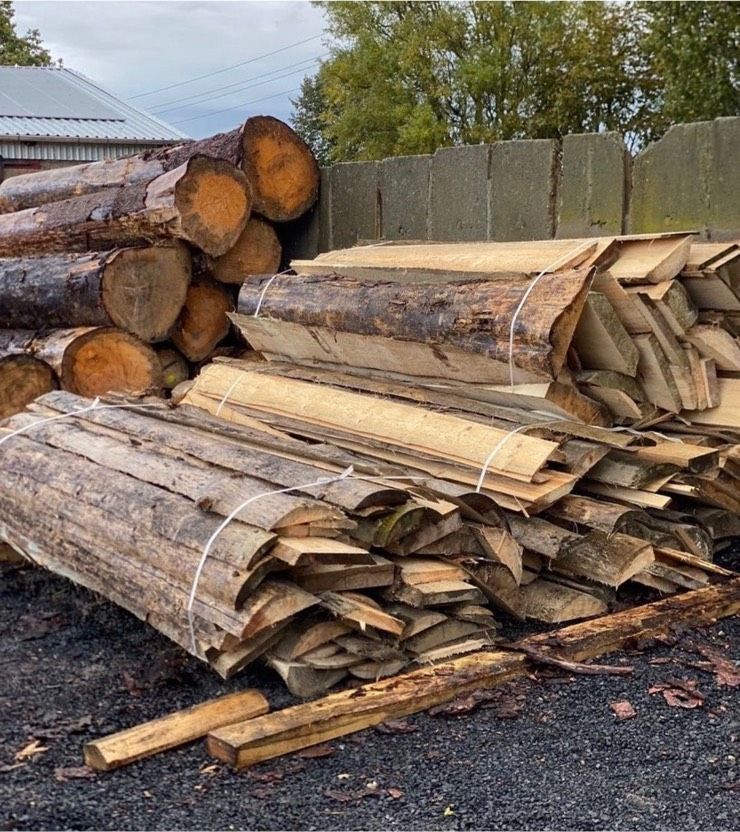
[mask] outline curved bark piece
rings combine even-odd
[[[297,218],[311,207],[318,197],[319,173],[318,166],[308,147],[287,124],[268,116],[255,116],[237,129],[201,140],[144,152],[135,156],[13,177],[0,184],[0,213],[17,211],[115,187],[145,184],[183,164],[197,155],[224,160],[244,170],[251,183],[255,199],[254,210],[271,220],[284,221]]]
[[[116,187],[0,216],[0,256],[18,256],[59,251],[82,251],[92,248],[106,248],[134,242],[153,242],[178,238],[193,244],[212,256],[220,256],[233,246],[247,222],[252,207],[249,186],[244,173],[225,161],[202,156],[194,156],[182,165],[146,183]]]
[[[39,396],[56,389],[58,385],[56,376],[52,368],[45,362],[40,359],[23,354],[0,355],[0,420],[22,411],[26,406]]]
[[[566,271],[538,282],[526,296],[533,281],[525,275],[507,282],[471,280],[442,284],[375,282],[346,277],[337,274],[285,276],[273,281],[263,297],[264,279],[248,279],[240,290],[238,309],[241,315],[253,316],[259,303],[261,318],[358,335],[387,337],[395,340],[456,347],[509,365],[510,324],[516,314],[512,346],[513,365],[540,378],[555,380],[563,367],[568,349],[587,296],[591,275],[590,268]],[[289,355],[295,360],[303,356]]]
[[[33,328],[41,321],[49,328],[65,328],[81,326],[115,326],[126,330],[146,341],[158,341],[167,337],[183,306],[191,276],[190,254],[184,244],[169,246],[119,249],[103,253],[90,252],[0,259],[0,328]]]
[[[210,273],[218,280],[225,283],[241,285],[246,278],[252,275],[274,274],[280,267],[282,249],[277,235],[270,223],[258,217],[251,217],[238,240],[230,250],[210,263]]]
[[[230,322],[226,313],[234,310],[234,304],[228,290],[224,286],[202,275],[193,280],[188,290],[186,300],[172,333],[172,341],[178,349],[189,361],[196,362],[205,359],[229,332]]]
[[[131,394],[160,389],[162,380],[161,365],[153,349],[131,334],[114,328],[77,328],[56,330],[46,333],[29,330],[0,330],[0,353],[21,352],[44,361],[51,366],[59,378],[64,389],[86,396],[92,397],[111,392]]]

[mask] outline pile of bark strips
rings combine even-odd
[[[229,133],[123,158],[11,177],[0,184],[0,417],[17,412],[39,394],[58,388],[93,397],[108,392],[136,393],[174,387],[208,359],[231,330],[226,313],[233,310],[239,285],[246,275],[273,273],[280,268],[281,247],[273,224],[295,219],[308,210],[318,197],[318,167],[309,149],[287,125],[271,117],[258,116]]]
[[[312,697],[347,678],[373,680],[487,648],[497,640],[502,614],[554,624],[597,616],[629,600],[630,586],[663,594],[702,588],[731,574],[712,560],[740,531],[740,425],[733,399],[734,371],[723,368],[735,342],[732,310],[700,308],[701,296],[690,291],[695,280],[715,305],[736,296],[731,274],[706,262],[717,253],[682,236],[532,243],[390,246],[331,253],[295,266],[301,273],[245,280],[233,319],[254,349],[241,359],[217,357],[167,403],[153,400],[99,404],[67,392],[50,392],[0,427],[0,537],[34,561],[122,604],[227,677],[259,657],[275,669],[295,694]],[[728,343],[716,358],[705,354],[719,337]],[[706,399],[681,406],[690,390]],[[662,396],[681,387],[673,405]]]

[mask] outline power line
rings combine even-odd
[[[197,116],[170,123],[174,125],[182,124],[191,121],[207,118],[237,109],[245,107],[268,100],[300,91],[300,86],[292,89],[242,103],[231,107]]]
[[[272,51],[221,69],[159,88],[138,94],[130,97],[125,100],[131,100],[182,86],[200,80],[220,74],[245,65],[253,63],[267,57],[278,54],[293,48],[315,40],[323,36],[321,33]]]
[[[297,71],[303,71],[331,53],[325,54],[304,60],[264,73],[257,75],[243,81],[228,85],[214,88],[210,90],[155,105],[151,112],[155,114],[162,113],[182,108],[188,104],[178,104],[178,102],[185,102],[198,103],[197,99],[212,100],[233,94],[260,84],[256,83],[251,83],[263,78],[276,75],[294,67],[300,67]],[[225,92],[218,92],[221,90],[228,90]],[[212,93],[219,93],[215,97]],[[277,80],[275,77],[268,80]],[[170,107],[166,105],[178,105]]]

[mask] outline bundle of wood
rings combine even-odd
[[[416,387],[498,405],[535,409],[597,425],[647,426],[675,415],[701,425],[736,427],[740,389],[740,343],[736,337],[740,299],[740,248],[734,244],[695,243],[689,233],[580,240],[551,240],[527,243],[487,243],[376,245],[322,254],[313,261],[293,261],[294,275],[279,276],[265,292],[265,281],[248,280],[242,288],[236,320],[251,345],[268,358],[339,370],[372,379],[391,377]]]
[[[479,490],[468,475],[481,460],[480,450],[501,442],[502,430],[457,416],[390,402],[398,419],[406,409],[424,414],[426,445],[415,450],[421,464],[411,467],[402,452],[388,460],[390,430],[374,441],[369,439],[376,423],[370,418],[363,441],[337,441],[328,425],[321,441],[306,441],[248,414],[236,387],[219,418],[184,403],[174,409],[163,401],[113,402],[93,407],[91,401],[63,391],[49,393],[0,428],[0,537],[36,563],[99,592],[142,618],[227,677],[262,656],[299,696],[316,695],[344,678],[375,679],[408,667],[478,650],[496,640],[494,606],[524,618],[561,622],[605,611],[620,585],[633,580],[663,589],[703,585],[726,572],[690,547],[713,548],[710,527],[720,536],[733,533],[726,510],[711,514],[714,525],[688,513],[670,519],[587,498],[563,497],[536,519],[499,507],[497,486],[518,483],[523,492],[566,461],[555,440],[518,436],[517,453],[498,460]],[[230,364],[212,364],[201,375],[211,386],[198,396],[210,401],[216,376],[233,387]],[[443,478],[425,468],[437,466],[434,435],[443,439],[449,459]],[[294,382],[239,370],[236,379],[261,379],[277,388]],[[375,400],[358,402],[372,418]],[[706,453],[704,463],[717,466],[719,454]]]
[[[247,275],[272,274],[280,267],[282,252],[273,223],[293,219],[308,209],[316,199],[319,179],[316,162],[305,144],[285,123],[260,115],[231,132],[122,159],[49,170],[10,178],[0,183],[0,417],[19,411],[34,397],[57,386],[83,395],[168,389],[192,374],[231,331],[226,313],[234,310],[237,287]]]

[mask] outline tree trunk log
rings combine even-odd
[[[153,242],[178,238],[193,244],[212,256],[221,256],[233,246],[247,222],[251,205],[248,183],[243,173],[227,162],[196,155],[184,164],[146,183],[108,189],[0,216],[0,256],[19,256],[61,251],[82,251],[92,248],[105,248],[139,242]]]
[[[21,411],[31,402],[39,396],[52,390],[57,387],[57,378],[52,368],[44,361],[22,353],[8,355],[0,357],[0,420],[12,415]]]
[[[297,218],[312,206],[318,195],[319,173],[318,166],[309,149],[288,125],[267,115],[250,118],[241,128],[201,140],[145,152],[132,157],[40,172],[10,178],[0,185],[0,212],[16,211],[99,191],[112,187],[144,184],[200,155],[224,160],[241,167],[248,176],[254,195],[254,210],[271,220],[284,221]]]
[[[210,263],[210,273],[218,280],[225,283],[241,285],[246,278],[253,275],[272,275],[279,269],[282,251],[276,232],[267,221],[252,216],[234,246],[225,254]]]
[[[216,346],[228,333],[231,325],[226,313],[234,311],[234,304],[229,289],[204,275],[200,275],[193,280],[187,292],[186,300],[172,333],[172,341],[181,353],[191,362],[198,362],[210,355]]]
[[[59,378],[64,389],[86,396],[96,396],[111,392],[118,392],[131,394],[157,390],[161,387],[162,371],[156,353],[147,345],[131,334],[112,328],[76,328],[55,330],[46,333],[32,330],[0,330],[0,356],[22,353],[42,360],[51,366]]]
[[[163,346],[156,349],[157,354],[162,370],[162,386],[167,390],[172,390],[179,384],[189,379],[190,375],[190,366],[186,358],[175,348],[171,346]]]
[[[128,331],[146,341],[158,341],[167,337],[183,306],[191,276],[190,256],[185,245],[122,249],[103,253],[53,254],[40,257],[0,258],[0,328],[34,328],[41,323],[48,328],[66,328],[82,326],[115,326]]]
[[[443,346],[448,345],[509,365],[511,321],[519,308],[511,346],[514,366],[540,377],[555,379],[561,370],[588,292],[591,271],[585,269],[562,272],[536,284],[519,310],[532,281],[526,276],[506,283],[478,280],[431,285],[418,283],[402,284],[364,281],[335,274],[316,276],[282,276],[274,280],[267,290],[265,280],[247,280],[240,291],[238,309],[243,316],[254,316],[258,306],[262,318],[366,336],[386,336],[397,340]]]

